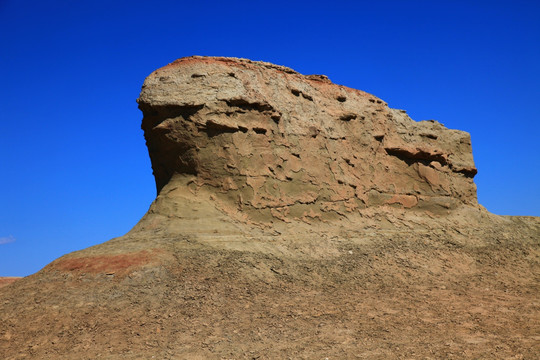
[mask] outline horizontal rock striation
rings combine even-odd
[[[389,108],[386,102],[365,92],[334,84],[323,75],[304,76],[288,68],[267,63],[233,58],[189,57],[180,59],[152,73],[144,83],[138,103],[144,115],[142,124],[159,193],[175,174],[193,176],[192,186],[212,188],[223,208],[237,208],[253,220],[276,219],[287,221],[298,219],[333,219],[338,214],[352,213],[370,207],[385,205],[442,213],[464,204],[477,206],[476,189],[473,179],[475,172],[469,133],[448,129],[436,121],[414,122],[404,111]]]

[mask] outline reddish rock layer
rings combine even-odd
[[[20,279],[20,277],[0,277],[0,288],[1,288],[10,284]]]

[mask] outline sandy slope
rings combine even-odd
[[[419,229],[369,229],[327,237],[310,234],[292,239],[285,236],[262,234],[257,238],[244,235],[205,235],[174,233],[167,224],[150,217],[145,220],[159,225],[144,230],[138,229],[125,236],[95,247],[64,256],[36,274],[11,284],[0,292],[0,351],[6,359],[95,359],[223,359],[314,358],[345,359],[440,358],[534,359],[540,351],[539,254],[538,238],[540,222],[537,218],[505,218],[489,215],[491,227],[456,230],[434,219],[431,231]],[[385,217],[398,216],[389,209]]]
[[[17,277],[0,277],[0,288],[10,284],[15,281],[21,278]]]

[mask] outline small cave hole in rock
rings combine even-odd
[[[259,128],[255,127],[257,128],[253,128],[254,132],[258,134],[263,134],[263,135],[267,133],[267,130],[263,128]]]
[[[440,154],[427,152],[422,150],[416,152],[412,152],[408,149],[396,148],[384,148],[388,155],[394,156],[408,164],[409,166],[415,163],[420,163],[426,166],[430,166],[430,162],[434,161],[438,162],[443,166],[448,164],[448,162],[444,155]]]
[[[478,172],[479,171],[475,168],[468,168],[466,169],[462,169],[455,171],[462,174],[466,176],[464,177],[470,178],[474,178],[474,177]]]
[[[313,137],[311,138],[316,138],[317,136],[320,132],[320,130],[313,126],[311,126],[308,128],[309,132],[309,136]]]
[[[430,139],[436,140],[438,137],[437,135],[429,133],[428,133],[419,134],[422,136]]]
[[[195,73],[190,76],[193,78],[197,78],[203,77],[207,76],[203,74],[199,74]]]
[[[225,101],[227,105],[232,107],[236,107],[244,111],[244,112],[249,111],[256,111],[260,112],[269,111],[275,111],[271,105],[267,103],[261,102],[251,102],[248,100],[241,98],[231,99]],[[239,112],[241,111],[236,111]]]
[[[374,136],[375,140],[376,140],[380,142],[384,139],[384,135],[376,135]]]
[[[142,125],[143,129],[148,130],[163,122],[168,119],[172,119],[180,117],[186,120],[188,120],[204,107],[204,105],[187,105],[183,106],[175,105],[170,105],[152,106],[140,102],[139,107],[143,113],[143,123]]]
[[[339,102],[344,102],[348,99],[344,96],[338,96],[337,99]]]
[[[296,96],[300,96],[301,91],[300,93],[300,91],[295,89],[291,89],[291,93]]]
[[[209,137],[213,137],[226,133],[233,133],[238,131],[242,131],[241,129],[218,123],[212,120],[207,120],[205,128],[202,129],[207,133]]]
[[[349,121],[353,120],[357,118],[357,115],[353,113],[347,113],[342,115],[341,115],[339,119],[343,121]]]

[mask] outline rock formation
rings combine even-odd
[[[225,207],[236,207],[255,221],[291,221],[309,218],[329,221],[368,207],[386,205],[438,213],[464,205],[477,206],[476,189],[472,179],[476,173],[469,134],[461,131],[449,130],[436,121],[415,122],[402,110],[390,109],[385,102],[368,93],[333,84],[326,76],[304,76],[288,68],[240,59],[191,57],[181,59],[151,74],[146,80],[138,102],[144,116],[142,127],[146,137],[158,192],[166,185],[174,174],[193,175],[194,187],[211,187]]]
[[[392,109],[373,95],[334,84],[324,75],[305,76],[285,67],[242,59],[191,57],[180,59],[152,73],[144,83],[139,102],[158,195],[140,222],[127,235],[59,258],[39,272],[0,288],[0,354],[6,359],[35,358],[183,359],[264,358],[534,358],[539,352],[538,291],[540,219],[491,215],[477,201],[470,137],[466,132],[448,129],[434,121],[415,122],[402,110]]]

